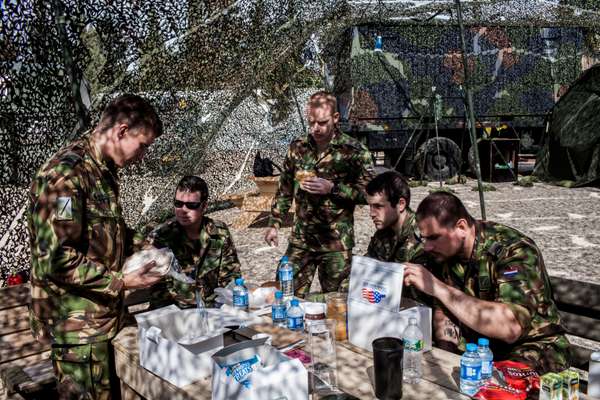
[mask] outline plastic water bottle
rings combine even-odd
[[[241,278],[236,278],[235,283],[233,290],[233,307],[237,309],[242,310],[247,312],[249,307],[248,289],[244,285],[244,280]]]
[[[381,35],[377,35],[375,41],[375,46],[374,51],[377,52],[381,52],[382,50],[382,37]]]
[[[486,338],[478,338],[478,353],[480,357],[482,363],[481,374],[481,382],[482,384],[490,380],[492,376],[493,368],[493,354],[489,346],[489,340]]]
[[[417,323],[417,319],[412,316],[409,320],[409,324],[402,334],[404,348],[403,359],[403,381],[410,384],[414,384],[418,383],[422,375],[422,364],[423,342],[423,335]]]
[[[304,327],[304,313],[299,306],[299,299],[291,299],[290,306],[287,310],[287,325],[288,329],[296,331],[303,331]]]
[[[272,317],[273,325],[282,327],[286,327],[287,319],[286,307],[285,303],[283,299],[283,293],[280,291],[275,291],[275,299],[272,305]]]
[[[477,351],[477,345],[473,343],[466,344],[466,351],[462,356],[460,362],[460,391],[465,394],[472,396],[476,394],[480,386],[482,362]]]
[[[285,301],[289,301],[293,297],[294,293],[294,289],[293,276],[294,275],[293,266],[289,261],[288,256],[283,256],[280,261],[278,275],[281,287],[281,291],[283,292],[283,297]]]

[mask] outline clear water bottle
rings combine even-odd
[[[242,310],[247,312],[249,307],[248,289],[244,285],[244,280],[241,278],[236,278],[235,283],[233,290],[233,307],[237,309]]]
[[[303,310],[299,306],[299,299],[291,299],[290,306],[287,310],[287,325],[288,329],[296,331],[303,331],[304,327],[304,314]]]
[[[489,340],[486,338],[478,338],[478,353],[480,357],[482,363],[481,374],[481,384],[485,383],[491,379],[493,370],[493,354],[489,346]]]
[[[409,324],[402,334],[404,348],[403,359],[403,381],[410,384],[414,384],[418,383],[422,375],[422,364],[423,342],[423,335],[417,323],[417,319],[412,316],[409,320]]]
[[[280,261],[278,272],[278,276],[283,294],[284,301],[290,301],[294,294],[294,286],[293,279],[294,275],[293,264],[289,262],[288,256],[283,256]]]
[[[460,362],[460,391],[465,394],[472,396],[476,394],[480,386],[482,362],[477,350],[477,345],[474,343],[470,343],[466,345],[466,351],[462,356]]]
[[[275,291],[275,299],[272,305],[272,317],[273,325],[282,327],[286,327],[287,322],[286,307],[285,303],[283,299],[283,293],[280,291]]]

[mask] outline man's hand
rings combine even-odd
[[[334,185],[334,183],[326,179],[317,177],[311,177],[304,180],[301,186],[306,191],[312,194],[319,194],[324,195],[330,193]]]
[[[123,282],[125,289],[135,289],[149,287],[160,281],[163,277],[155,272],[151,272],[151,269],[156,266],[156,261],[150,261],[142,267],[135,270],[128,274],[123,274]]]
[[[445,285],[431,274],[426,268],[419,264],[406,263],[404,270],[404,284],[408,286],[413,286],[425,294],[435,297],[436,289],[440,289],[440,285]]]
[[[264,239],[267,244],[271,246],[278,246],[278,232],[277,228],[273,227],[271,227],[266,231]]]

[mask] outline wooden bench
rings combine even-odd
[[[50,346],[41,344],[33,338],[30,331],[28,315],[28,306],[30,295],[30,289],[28,284],[24,284],[0,289],[0,396],[13,396],[11,398],[17,398],[16,392],[27,398],[28,393],[50,390],[55,385],[52,370],[52,366],[49,360]]]
[[[49,399],[56,398],[56,383],[51,361],[49,360],[50,345],[43,345],[33,338],[30,331],[28,308],[30,297],[30,284],[24,284],[0,289],[0,399]],[[127,294],[125,301],[129,316],[148,310],[151,305],[147,302],[151,297],[151,293],[164,289],[163,284],[158,284],[151,288],[133,291]],[[152,306],[157,307],[163,305],[157,302]]]
[[[593,349],[600,350],[600,284],[591,283],[556,277],[550,277],[555,299],[563,322],[567,330],[572,347],[573,361],[573,366],[586,371],[588,370],[590,355]]]

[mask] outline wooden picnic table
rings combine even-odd
[[[140,366],[137,339],[137,327],[130,326],[123,329],[113,341],[115,352],[116,373],[120,380],[123,400],[135,399],[138,394],[150,400],[159,399],[211,399],[211,378],[207,377],[182,388],[178,388]],[[469,397],[459,393],[458,384],[458,376],[459,356],[434,347],[433,350],[424,354],[423,371],[423,378],[419,384],[413,385],[403,384],[403,399],[468,399]],[[337,360],[338,382],[340,389],[361,399],[375,399],[373,384],[373,362],[371,354],[346,342],[337,343]]]

